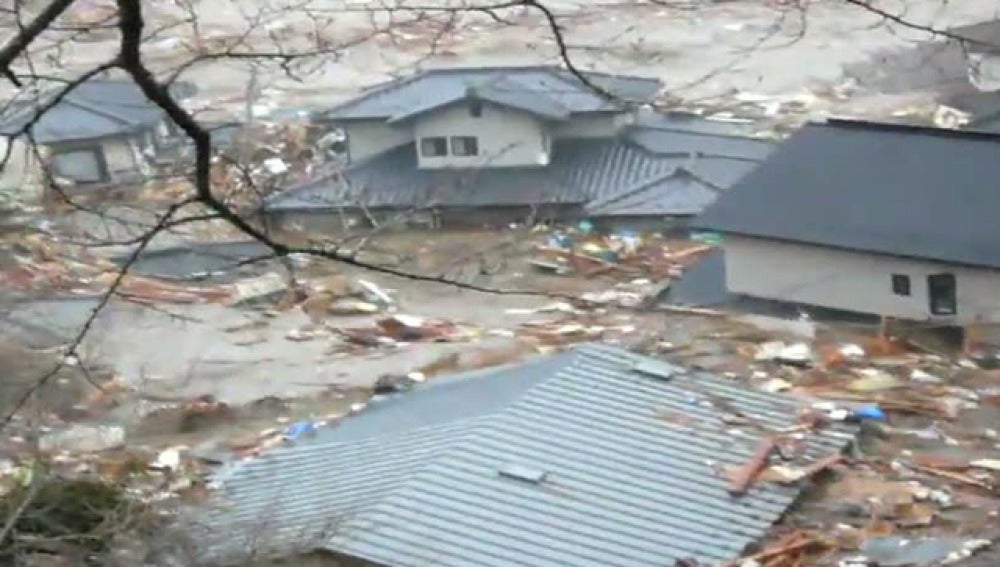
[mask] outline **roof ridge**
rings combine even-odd
[[[932,136],[1000,142],[1000,134],[996,133],[971,130],[962,130],[919,125],[870,121],[859,119],[829,117],[825,122],[811,121],[806,125],[810,126],[864,131],[909,133],[920,134]]]

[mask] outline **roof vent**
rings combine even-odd
[[[638,373],[662,379],[668,379],[674,376],[678,372],[676,367],[667,363],[655,360],[640,360],[632,365],[632,370]]]
[[[500,467],[498,471],[500,476],[534,484],[539,484],[545,480],[547,472],[537,469],[513,463],[509,463]]]

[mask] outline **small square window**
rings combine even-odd
[[[473,156],[478,155],[478,145],[476,137],[466,136],[456,136],[451,138],[452,154],[456,156]]]
[[[897,274],[892,274],[892,290],[895,295],[904,296],[911,296],[911,283],[909,275]]]
[[[470,116],[477,118],[481,118],[483,111],[483,107],[482,102],[478,101],[471,101],[469,108]]]
[[[426,138],[422,138],[420,144],[421,154],[426,157],[438,157],[447,155],[447,139],[444,137],[428,137]]]

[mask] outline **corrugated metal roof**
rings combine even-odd
[[[267,209],[274,212],[364,207],[369,209],[498,206],[545,204],[582,204],[598,201],[604,205],[620,196],[632,196],[635,206],[625,206],[625,201],[611,214],[678,215],[697,214],[715,199],[715,191],[675,179],[674,173],[680,168],[690,171],[709,185],[725,188],[750,171],[772,146],[757,139],[688,132],[662,128],[633,127],[614,138],[556,140],[553,145],[552,160],[548,166],[463,169],[419,169],[413,144],[401,146],[351,167],[345,172],[314,180],[276,195],[268,201]],[[645,204],[656,202],[656,209],[644,209]],[[602,207],[595,207],[592,214],[601,214]]]
[[[726,480],[713,471],[714,465],[741,465],[753,454],[760,434],[750,428],[737,435],[722,420],[725,411],[740,411],[765,427],[780,428],[794,423],[799,404],[791,398],[747,389],[739,384],[670,367],[666,378],[637,371],[636,364],[652,360],[607,346],[585,345],[575,350],[514,367],[436,381],[372,406],[301,445],[278,449],[220,472],[217,506],[199,516],[218,533],[205,536],[205,554],[218,558],[242,552],[252,543],[279,552],[320,547],[387,565],[414,566],[663,566],[685,557],[714,562],[734,558],[778,519],[799,494],[796,488],[758,483],[740,498],[726,492]],[[815,458],[843,449],[854,431],[842,427],[808,437],[806,451]],[[683,414],[689,420],[682,424],[665,421],[663,414]],[[501,472],[523,470],[524,481]]]
[[[667,175],[605,200],[592,202],[584,209],[588,215],[596,217],[675,215],[695,215],[714,202],[721,190],[692,174],[684,168],[678,168]]]
[[[374,118],[386,118],[409,114],[420,109],[431,108],[466,97],[470,89],[493,93],[509,103],[532,109],[542,103],[547,107],[557,106],[568,112],[590,112],[611,110],[622,107],[621,102],[609,100],[595,92],[567,70],[552,66],[537,67],[489,67],[432,69],[404,79],[375,86],[358,97],[329,110],[319,113],[319,117],[331,120]],[[659,90],[661,84],[655,79],[586,72],[587,80],[627,101],[644,102]]]

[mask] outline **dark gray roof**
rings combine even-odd
[[[771,150],[771,144],[759,140],[725,135],[698,134],[666,128],[642,126],[631,128],[616,138],[556,140],[553,145],[552,160],[548,166],[462,169],[418,169],[415,148],[411,145],[401,146],[350,168],[345,173],[320,178],[272,197],[267,206],[270,211],[316,211],[363,206],[370,209],[385,208],[507,206],[542,204],[600,204],[593,214],[689,215],[698,213],[715,198],[718,188],[726,188],[749,171]]]
[[[1000,205],[995,180],[1000,178],[1000,137],[990,134],[911,126],[833,120],[807,124],[783,143],[771,158],[731,188],[726,195],[705,211],[695,225],[706,229],[827,246],[970,265],[1000,267]]]
[[[270,248],[256,241],[234,241],[230,242],[191,242],[184,245],[145,250],[136,260],[132,261],[132,254],[126,254],[112,259],[116,264],[123,265],[131,261],[129,273],[153,276],[165,279],[200,279],[229,273],[249,260],[268,257],[271,252]]]
[[[960,38],[967,43],[966,47],[969,51],[976,52],[993,52],[1000,51],[1000,20],[995,19],[974,24],[951,28],[949,31],[952,35]]]
[[[714,467],[746,463],[763,433],[750,427],[737,434],[723,420],[727,412],[739,411],[767,429],[793,425],[801,402],[703,374],[689,375],[668,364],[601,345],[584,345],[576,350],[516,366],[439,379],[376,403],[334,427],[320,429],[315,437],[224,468],[214,478],[218,498],[210,509],[198,511],[203,553],[210,557],[237,557],[252,546],[261,553],[323,548],[389,566],[663,566],[688,557],[713,564],[736,557],[778,520],[800,492],[796,487],[758,483],[740,498],[726,493],[727,480]],[[813,459],[843,449],[854,430],[837,426],[807,438],[806,454]],[[539,484],[523,479],[545,476]]]
[[[944,104],[970,114],[970,122],[963,127],[967,130],[1000,133],[1000,92],[985,92],[977,91],[962,93],[951,97],[945,100]]]
[[[587,80],[622,100],[610,100],[592,89],[567,70],[554,67],[497,67],[449,68],[428,70],[407,78],[378,85],[368,90],[358,97],[317,115],[320,119],[339,120],[384,118],[390,120],[398,120],[461,100],[477,96],[495,103],[550,117],[564,117],[571,113],[607,111],[620,109],[625,101],[639,103],[647,101],[662,85],[655,79],[586,72]]]
[[[154,127],[162,120],[164,115],[161,109],[147,99],[139,87],[130,80],[93,79],[77,86],[35,123],[31,132],[38,143],[46,143],[97,138],[125,134]],[[7,135],[16,133],[35,116],[40,107],[44,106],[62,89],[56,89],[42,95],[37,103],[14,105],[0,117],[0,133]],[[182,97],[190,93],[190,86],[178,83],[174,95]]]

